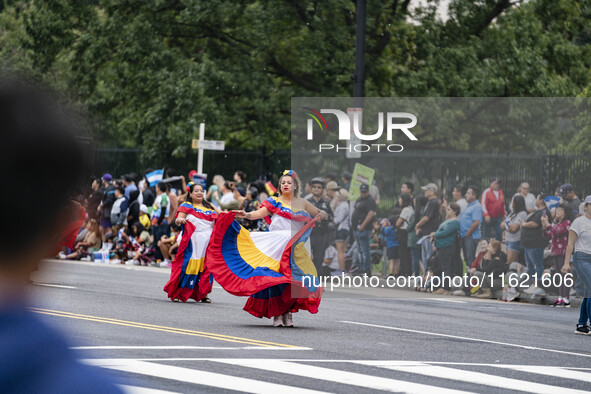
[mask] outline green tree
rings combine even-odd
[[[355,58],[355,1],[342,0],[206,0],[98,0],[81,2],[64,0],[28,1],[9,1],[0,14],[0,58],[15,68],[28,71],[69,92],[97,121],[97,140],[108,145],[145,147],[148,160],[185,155],[201,121],[207,124],[207,138],[226,140],[228,148],[264,149],[269,151],[290,146],[290,97],[351,96]],[[436,18],[437,0],[413,8],[410,0],[368,0],[366,96],[405,97],[528,97],[581,96],[589,92],[591,83],[591,5],[589,0],[451,0],[448,20]],[[489,133],[468,129],[445,132],[421,136],[420,148],[499,150],[510,140],[514,150],[543,150],[552,140],[552,133],[542,133],[534,140],[513,129]],[[469,108],[458,117],[470,118]]]

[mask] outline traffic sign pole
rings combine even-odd
[[[197,173],[201,175],[203,172],[203,156],[204,150],[216,150],[221,151],[225,150],[225,141],[221,140],[204,140],[205,123],[200,123],[199,132],[199,139],[193,139],[191,144],[192,149],[198,149],[197,168]]]
[[[197,171],[198,175],[203,173],[203,155],[204,151],[203,147],[200,146],[198,149],[198,154]],[[200,123],[199,134],[199,141],[203,141],[204,139],[204,133],[205,125],[204,123]]]

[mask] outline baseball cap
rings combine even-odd
[[[310,185],[319,184],[321,184],[324,188],[325,183],[324,179],[320,177],[315,177],[310,181]]]
[[[145,204],[141,204],[140,207],[140,212],[146,213],[147,215],[148,211],[148,208]]]
[[[108,173],[106,173],[102,176],[102,180],[109,181],[113,180],[112,179],[112,175]]]
[[[591,204],[591,195],[588,195],[583,202],[584,205],[589,204]]]
[[[360,188],[358,189],[362,192],[368,192],[369,190],[369,186],[366,184],[361,184]]]
[[[326,188],[329,190],[339,190],[340,188],[336,182],[335,181],[331,181],[326,184]]]
[[[236,189],[243,198],[246,194],[246,190],[243,187],[239,186]]]
[[[433,183],[430,183],[426,185],[421,187],[421,188],[423,191],[430,190],[436,192],[438,191],[438,187]]]
[[[563,184],[562,186],[561,184],[559,191],[559,195],[563,197],[574,190],[574,188],[572,184]]]

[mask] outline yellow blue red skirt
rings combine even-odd
[[[316,220],[309,218],[300,230],[293,234],[289,231],[250,232],[234,220],[235,213],[221,213],[216,221],[207,252],[207,268],[217,282],[229,293],[239,296],[250,296],[243,309],[259,318],[278,316],[290,311],[307,310],[311,313],[317,313],[323,289],[317,286],[317,273],[305,245]]]

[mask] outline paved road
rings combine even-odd
[[[246,299],[229,295],[216,285],[212,294],[213,304],[169,302],[162,288],[169,275],[166,269],[49,261],[34,276],[34,305],[45,320],[70,334],[81,360],[108,369],[121,384],[171,392],[229,392],[233,390],[255,392],[351,392],[362,393],[380,391],[411,392],[526,392],[571,393],[591,390],[591,337],[574,335],[574,326],[578,317],[578,309],[554,309],[547,306],[429,295],[400,289],[381,289],[326,292],[317,316],[305,312],[294,315],[295,328],[272,328],[269,320],[255,318],[241,310]]]

